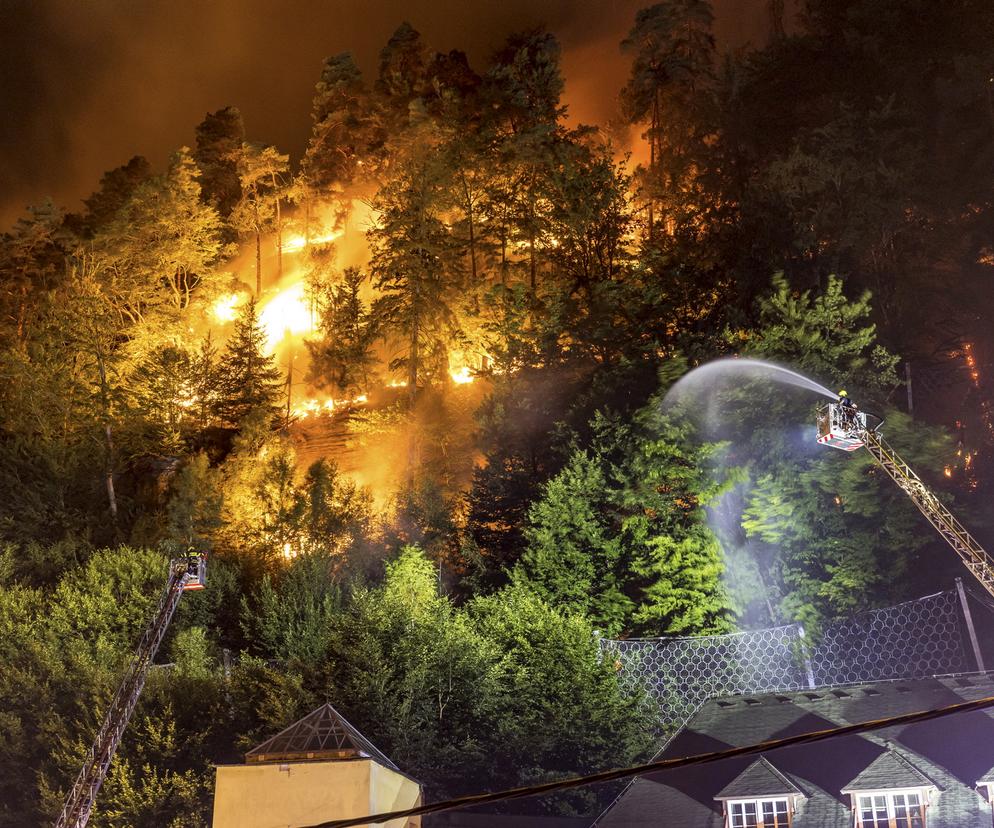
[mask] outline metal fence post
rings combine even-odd
[[[797,627],[801,650],[805,668],[807,681],[809,689],[813,689],[816,687],[812,664],[809,656],[809,652],[806,643],[805,632],[803,626],[798,623]]]

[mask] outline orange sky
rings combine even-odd
[[[0,29],[0,75],[5,117],[0,120],[0,228],[8,228],[25,206],[49,196],[71,210],[96,187],[102,173],[141,153],[160,169],[175,148],[193,143],[193,129],[206,113],[231,104],[242,109],[250,139],[273,143],[298,158],[306,142],[312,91],[325,56],[351,50],[368,77],[374,71],[379,50],[402,19],[410,20],[434,50],[464,49],[477,69],[483,70],[488,56],[510,32],[543,24],[559,36],[564,48],[563,65],[571,119],[602,124],[614,115],[617,92],[626,78],[627,64],[617,47],[647,0],[492,0],[210,0],[144,0],[140,3],[111,0],[35,0],[5,6],[5,23]],[[764,41],[766,28],[765,0],[716,0],[718,44],[736,46]]]

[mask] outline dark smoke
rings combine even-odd
[[[566,98],[574,121],[604,124],[616,114],[616,97],[629,69],[617,46],[632,25],[636,11],[650,0],[475,0],[211,0],[145,0],[139,3],[107,0],[0,0],[0,78],[4,115],[0,123],[0,228],[8,228],[26,207],[49,196],[72,211],[95,188],[102,173],[141,153],[160,169],[173,149],[193,143],[193,129],[206,113],[233,104],[242,110],[250,139],[273,143],[298,158],[308,138],[310,98],[324,56],[351,50],[368,77],[374,70],[379,50],[399,23],[409,19],[435,50],[463,49],[479,70],[510,32],[543,25],[558,35],[563,45]],[[716,0],[716,36],[725,47],[764,42],[767,28],[766,0]]]

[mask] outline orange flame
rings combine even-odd
[[[244,300],[244,296],[239,293],[232,293],[219,297],[213,304],[211,308],[211,312],[214,317],[219,323],[224,324],[235,320],[237,313],[237,308],[241,305]]]
[[[274,352],[279,343],[288,337],[310,333],[313,329],[312,315],[304,294],[305,286],[302,280],[282,290],[262,305],[259,315],[259,322],[266,335],[266,349],[268,353]]]
[[[315,245],[326,244],[336,240],[343,235],[342,231],[336,231],[319,236],[312,236],[309,240],[302,235],[298,234],[291,235],[284,239],[282,246],[283,252],[294,253],[300,251],[309,244]]]

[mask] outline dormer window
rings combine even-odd
[[[851,796],[856,828],[926,828],[926,815],[932,796],[937,791],[935,783],[914,766],[901,754],[893,750],[886,750],[845,787],[842,792]]]
[[[886,791],[884,792],[860,793],[857,797],[857,825],[861,828],[925,828],[925,813],[927,801],[923,791],[906,791],[902,792]]]
[[[786,798],[765,798],[753,800],[731,800],[726,803],[727,824],[729,828],[789,828],[793,811],[790,800]]]
[[[761,757],[750,765],[724,788],[716,797],[723,807],[725,828],[790,828],[798,801],[805,796],[799,788],[765,759]]]

